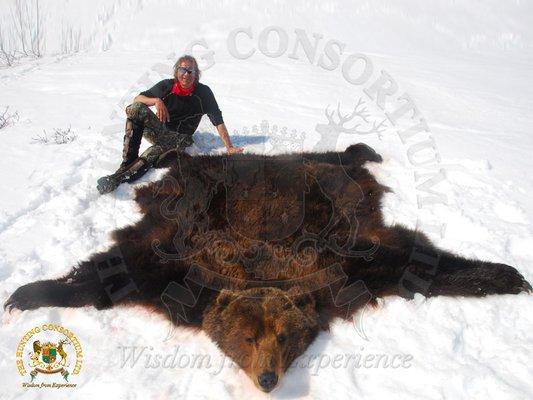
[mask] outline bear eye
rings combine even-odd
[[[252,337],[246,337],[245,340],[248,344],[252,344],[255,343],[255,339]]]
[[[286,341],[286,337],[285,334],[279,334],[278,333],[277,338],[278,343],[282,344],[283,343]]]

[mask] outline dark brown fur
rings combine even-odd
[[[273,156],[250,155],[181,157],[179,163],[167,161],[172,167],[163,179],[137,189],[135,198],[144,216],[137,224],[113,232],[115,246],[106,252],[93,255],[61,279],[35,282],[21,287],[6,302],[5,307],[24,310],[47,306],[76,307],[92,305],[101,310],[117,304],[142,304],[169,316],[175,324],[201,328],[246,371],[260,389],[270,392],[295,358],[304,352],[320,329],[326,329],[334,317],[349,318],[361,306],[387,295],[412,296],[416,291],[425,295],[476,296],[522,292],[532,288],[515,269],[507,265],[465,259],[437,249],[423,234],[398,225],[385,226],[380,208],[381,197],[388,189],[378,183],[363,165],[367,161],[380,162],[382,158],[366,145],[351,145],[345,152],[314,153]]]

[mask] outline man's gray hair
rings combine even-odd
[[[197,84],[198,83],[200,78],[201,72],[199,69],[198,64],[196,60],[193,56],[189,55],[183,55],[178,59],[174,65],[174,78],[178,79],[177,78],[177,75],[178,69],[182,61],[189,61],[193,66],[193,68],[195,72],[195,84]]]

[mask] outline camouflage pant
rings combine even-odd
[[[145,104],[139,102],[135,102],[126,107],[126,111],[127,119],[125,129],[123,152],[123,166],[132,163],[138,156],[141,139],[144,137],[152,146],[145,150],[140,156],[151,164],[155,163],[159,156],[170,150],[182,151],[193,143],[192,136],[178,133],[178,132],[169,130]]]

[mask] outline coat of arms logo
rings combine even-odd
[[[78,339],[71,331],[59,325],[53,324],[43,324],[45,325],[35,327],[26,333],[21,340],[17,348],[16,359],[17,366],[19,373],[23,376],[29,375],[30,383],[34,382],[39,374],[44,374],[50,376],[57,374],[61,376],[65,382],[69,382],[69,378],[71,374],[75,375],[80,372],[83,353]]]

